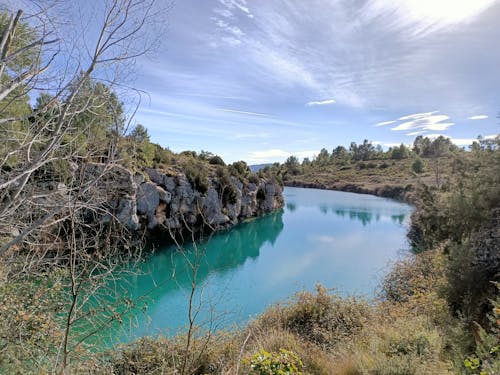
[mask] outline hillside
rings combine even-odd
[[[288,186],[307,187],[336,190],[368,194],[408,201],[413,201],[417,187],[421,185],[440,186],[444,184],[456,168],[456,159],[458,155],[468,155],[443,136],[433,140],[417,136],[412,147],[402,145],[384,151],[367,141],[359,145],[353,142],[349,150],[341,146],[337,147],[330,153],[324,148],[314,160],[304,159],[301,164],[295,156],[289,157],[286,162],[277,167],[273,166],[266,168],[282,176],[284,185]]]

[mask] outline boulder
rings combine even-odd
[[[140,214],[149,215],[153,215],[160,201],[158,189],[156,184],[151,182],[147,182],[140,185],[137,192],[137,212]]]

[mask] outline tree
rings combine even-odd
[[[285,168],[286,168],[287,172],[293,175],[296,175],[300,173],[300,165],[299,161],[297,157],[293,155],[290,155],[286,160],[284,164]]]
[[[435,174],[435,182],[436,186],[440,186],[441,182],[441,173],[440,158],[447,155],[451,149],[452,144],[449,138],[446,138],[442,136],[439,136],[431,142],[429,147],[424,152],[433,159],[434,170]]]
[[[418,174],[423,173],[425,166],[421,158],[419,157],[417,157],[412,164],[412,171]]]
[[[358,145],[354,142],[352,142],[350,148],[350,152],[352,156],[352,159],[358,161],[362,160],[364,161],[372,159],[375,153],[375,148],[372,143],[365,139],[361,145]]]
[[[33,276],[54,274],[61,285],[62,301],[57,317],[57,326],[52,329],[60,334],[52,347],[37,359],[33,341],[22,336],[22,325],[18,326],[19,335],[6,343],[3,348],[15,347],[21,362],[28,357],[43,372],[67,373],[72,360],[86,344],[86,339],[114,320],[119,318],[124,309],[105,303],[98,304],[105,312],[104,318],[97,322],[88,301],[100,297],[98,291],[105,289],[111,273],[122,258],[135,259],[136,255],[130,250],[128,229],[116,217],[120,195],[127,194],[129,175],[116,161],[118,145],[125,127],[123,108],[114,91],[117,82],[114,68],[127,63],[148,50],[151,44],[142,38],[146,29],[157,23],[152,0],[109,0],[95,5],[104,12],[94,14],[98,28],[89,33],[94,40],[81,38],[85,45],[73,46],[70,51],[85,51],[75,63],[74,56],[64,55],[65,47],[72,41],[52,39],[51,8],[39,8],[36,14],[26,17],[34,23],[23,22],[23,11],[0,17],[0,143],[9,147],[0,147],[0,261],[9,283],[19,280],[25,283],[33,282]],[[42,92],[33,109],[28,106],[27,98]],[[58,53],[67,65],[63,69],[52,62]]]
[[[146,128],[142,124],[137,124],[132,130],[127,138],[130,146],[127,151],[127,155],[123,156],[133,159],[132,163],[138,160],[141,162],[140,164],[151,166],[153,161],[155,157],[155,145],[151,143],[149,134]]]
[[[400,159],[405,159],[409,157],[409,151],[407,147],[403,144],[402,144],[398,147],[396,147],[391,150],[391,159],[402,160]]]
[[[349,154],[347,150],[344,146],[337,146],[332,152],[331,157],[333,161],[338,161],[342,162],[347,160],[349,158]]]
[[[320,151],[320,152],[316,158],[315,163],[320,166],[325,166],[329,164],[330,162],[330,156],[327,149],[326,148],[322,148]]]

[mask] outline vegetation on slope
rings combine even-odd
[[[273,170],[281,175],[285,184],[291,186],[298,186],[366,193],[398,199],[411,200],[415,192],[416,187],[421,183],[429,185],[441,185],[454,170],[454,157],[464,151],[451,143],[449,139],[441,136],[433,140],[426,137],[418,136],[414,141],[411,148],[403,144],[384,151],[380,145],[375,146],[367,140],[358,145],[353,141],[348,149],[339,145],[330,152],[324,147],[317,156],[311,160],[306,157],[301,163],[296,156],[291,156],[282,164],[276,164],[266,170]]]

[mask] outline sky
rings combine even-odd
[[[152,141],[177,152],[185,150],[210,151],[223,157],[226,162],[244,160],[251,164],[282,161],[292,154],[300,158],[315,156],[324,147],[330,151],[338,145],[348,146],[353,141],[359,143],[366,139],[386,147],[402,143],[410,144],[417,135],[433,137],[445,135],[461,146],[469,145],[478,135],[491,137],[500,132],[500,22],[500,0],[176,0],[168,10],[161,43],[154,54],[142,57],[137,61],[134,86],[146,93],[134,121],[147,127]]]

